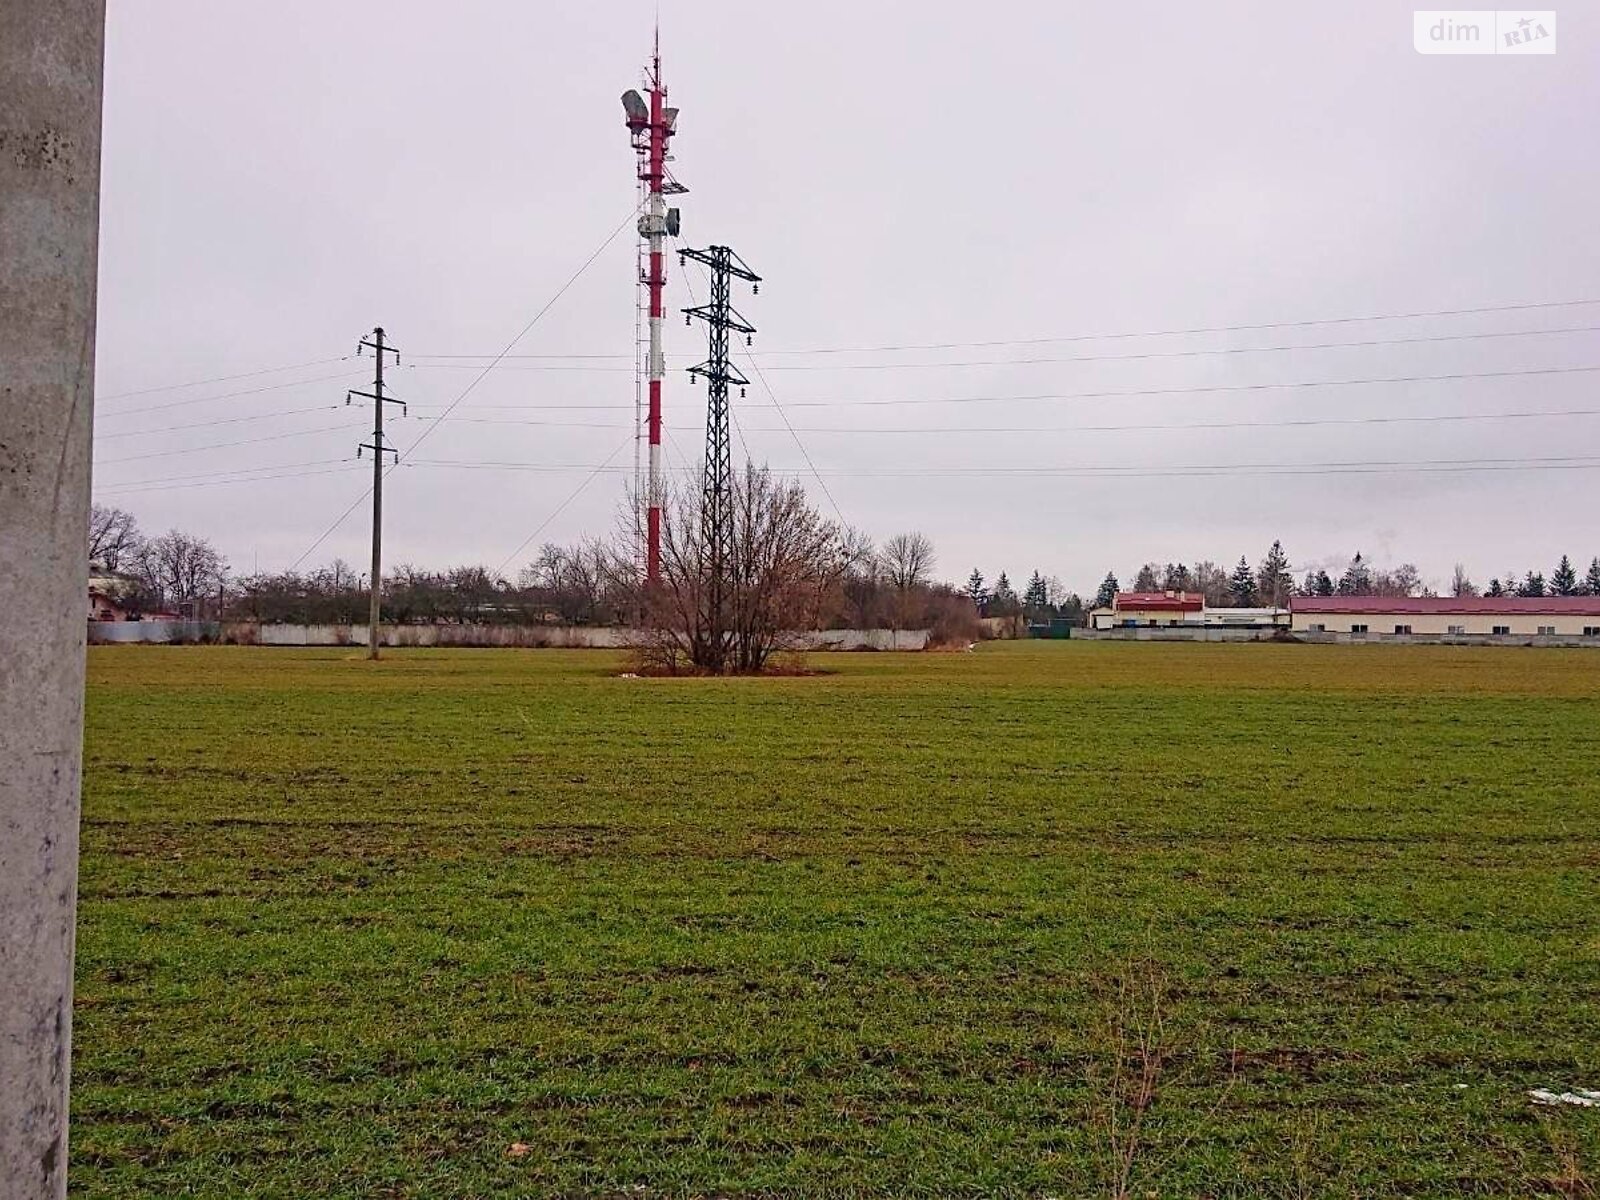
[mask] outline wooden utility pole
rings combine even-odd
[[[382,327],[375,327],[371,340],[363,339],[358,343],[358,356],[363,348],[374,349],[376,362],[373,389],[370,393],[352,389],[347,392],[347,404],[354,395],[374,400],[374,423],[373,440],[358,447],[358,458],[362,449],[371,449],[373,453],[373,474],[372,497],[373,505],[369,616],[368,659],[378,659],[380,651],[382,505],[382,489],[386,466],[384,454],[393,454],[398,462],[398,451],[386,446],[384,440],[384,404],[403,402],[384,395],[383,373],[386,353],[395,354],[395,363],[399,362],[399,351],[385,344],[385,334]]]

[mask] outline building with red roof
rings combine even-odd
[[[1244,629],[1267,630],[1288,627],[1288,610],[1268,608],[1207,608],[1203,594],[1183,591],[1117,592],[1112,606],[1096,609],[1091,614],[1090,626],[1097,631],[1140,628],[1221,629]]]
[[[1600,596],[1494,597],[1397,597],[1364,595],[1360,596],[1294,597],[1291,601],[1291,627],[1295,632],[1313,634],[1342,634],[1354,636],[1507,637],[1600,638]]]

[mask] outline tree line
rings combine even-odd
[[[1019,594],[1005,570],[1000,571],[991,587],[980,569],[974,568],[962,592],[981,616],[1001,618],[1023,617],[1031,623],[1040,623],[1054,619],[1065,619],[1072,622],[1081,622],[1085,611],[1081,596],[1068,589],[1056,576],[1046,576],[1035,569]]]
[[[759,522],[750,522],[747,576],[781,597],[772,612],[805,628],[928,628],[939,641],[977,640],[977,615],[963,593],[937,579],[934,543],[919,531],[898,534],[877,545],[863,533],[818,521],[801,557],[785,539],[816,516],[803,499],[780,488],[756,467],[740,484],[750,490],[751,504],[766,507],[766,541],[753,545]],[[175,529],[157,537],[145,537],[131,512],[96,504],[91,515],[88,550],[97,574],[109,578],[122,608],[132,616],[171,612],[186,617],[297,624],[356,624],[367,619],[368,577],[342,559],[302,571],[231,574],[228,561],[208,540]],[[591,537],[566,546],[548,543],[510,579],[474,563],[434,571],[403,563],[384,573],[381,589],[382,620],[401,624],[462,623],[614,626],[639,622],[647,606],[639,585],[640,570],[628,540]],[[685,499],[676,526],[691,543],[679,545],[680,581],[698,548],[692,544],[691,505]],[[807,579],[810,598],[802,605],[794,592]]]
[[[976,640],[979,616],[1082,622],[1089,608],[1109,607],[1122,587],[1115,572],[1108,572],[1088,605],[1056,577],[1034,570],[1020,592],[1003,569],[991,585],[976,567],[961,589],[937,579],[934,544],[921,532],[900,533],[877,545],[860,532],[820,520],[803,497],[780,489],[758,468],[750,467],[741,482],[766,519],[767,547],[748,546],[752,569],[766,588],[779,587],[777,551],[793,549],[779,534],[809,548],[804,571],[789,562],[784,588],[804,587],[808,599],[802,604],[792,596],[771,610],[815,628],[930,628],[939,642]],[[99,573],[112,576],[120,605],[132,616],[171,612],[184,616],[279,623],[350,624],[365,619],[367,577],[340,559],[304,572],[231,574],[228,561],[208,540],[177,529],[147,537],[131,512],[97,504],[91,509],[88,555]],[[569,546],[547,544],[511,579],[471,564],[432,571],[404,563],[386,574],[380,587],[383,620],[401,624],[452,623],[614,625],[633,623],[647,615],[631,547],[626,539],[587,538]],[[1198,592],[1210,607],[1286,606],[1294,595],[1436,596],[1413,563],[1380,570],[1357,552],[1336,577],[1323,567],[1306,570],[1297,578],[1280,540],[1275,540],[1254,567],[1244,555],[1230,571],[1212,561],[1142,564],[1128,590]],[[1539,569],[1504,572],[1480,589],[1458,563],[1445,593],[1460,596],[1600,595],[1600,555],[1591,559],[1585,574],[1564,554],[1547,575]],[[692,496],[679,504],[679,526],[690,540],[682,549],[680,579],[699,548],[692,542]]]
[[[1392,597],[1436,596],[1441,594],[1427,583],[1416,566],[1408,561],[1393,568],[1376,568],[1358,551],[1336,577],[1324,568],[1311,568],[1297,579],[1280,540],[1276,540],[1253,568],[1244,555],[1230,571],[1207,559],[1191,567],[1183,563],[1146,563],[1137,570],[1130,591],[1143,592],[1183,591],[1202,595],[1208,607],[1286,607],[1294,596],[1370,595]],[[1567,596],[1600,595],[1600,555],[1592,559],[1584,576],[1565,553],[1547,578],[1541,571],[1509,572],[1494,578],[1481,591],[1462,564],[1457,564],[1444,594],[1455,596]],[[1122,587],[1115,572],[1107,572],[1090,607],[1109,607]]]

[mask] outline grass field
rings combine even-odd
[[[939,1195],[1385,1196],[1577,1194],[1600,1177],[1600,1110],[1532,1105],[1529,1088],[1600,1087],[1600,652],[1399,647],[1024,643],[987,645],[972,655],[824,655],[820,677],[717,681],[617,679],[621,660],[600,652],[402,651],[375,666],[346,651],[118,647],[90,650],[71,1184],[77,1196]]]

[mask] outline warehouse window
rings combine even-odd
[[[1394,633],[1398,635],[1409,635],[1412,631],[1411,625],[1407,624],[1397,624],[1394,628]]]
[[[1313,623],[1308,626],[1308,631],[1314,633],[1322,633],[1326,631],[1326,626],[1322,623]]]
[[[1600,636],[1600,626],[1585,626],[1582,634],[1587,637]]]
[[[1492,627],[1492,634],[1497,636],[1510,634],[1510,627],[1506,625],[1496,625]]]
[[[1451,635],[1464,635],[1466,631],[1464,625],[1449,625],[1446,632]]]
[[[1539,636],[1555,636],[1556,632],[1555,626],[1551,625],[1549,626],[1539,626],[1537,631]]]
[[[1368,631],[1368,624],[1352,624],[1350,632],[1357,635],[1366,634]]]

